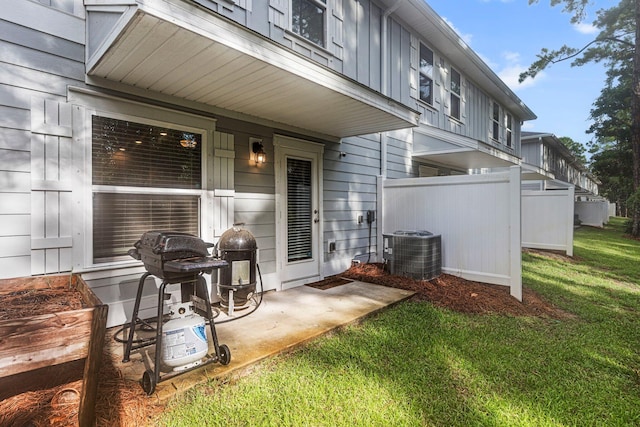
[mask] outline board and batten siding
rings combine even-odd
[[[327,3],[326,17],[327,21],[326,46],[322,48],[291,32],[290,27],[290,0],[270,0],[266,1],[242,0],[231,3],[225,0],[196,0],[199,4],[226,17],[283,45],[302,55],[377,91],[382,91],[382,45],[381,34],[383,10],[373,1],[338,0]],[[410,70],[402,66],[396,59],[401,59],[403,64],[409,64],[410,48],[410,33],[398,23],[389,18],[391,30],[389,36],[390,46],[389,53],[395,65],[389,66],[390,96],[400,102],[407,104],[411,102],[409,83]]]
[[[80,84],[84,79],[84,25],[82,4],[74,0],[46,1],[39,3],[14,0],[6,0],[0,13],[0,48],[2,55],[0,68],[0,173],[0,277],[5,278],[67,271],[71,270],[71,235],[70,226],[72,207],[70,198],[71,178],[71,109],[64,103],[67,86]]]

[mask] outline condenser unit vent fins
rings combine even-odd
[[[441,273],[442,264],[441,245],[441,236],[433,234],[427,231],[397,231],[392,234],[383,234],[383,257],[387,264],[391,274],[399,275],[419,280],[430,280],[438,277]]]

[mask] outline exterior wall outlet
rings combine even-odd
[[[362,224],[364,221],[363,215],[358,215],[357,218],[357,222],[358,224]]]
[[[330,253],[335,252],[336,248],[336,244],[335,240],[329,240],[328,243],[328,253]]]

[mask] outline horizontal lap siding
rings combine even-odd
[[[359,225],[357,219],[360,214],[366,219],[366,210],[377,210],[377,188],[376,179],[380,172],[380,140],[378,135],[368,135],[363,137],[344,138],[340,144],[330,143],[325,144],[323,185],[324,189],[324,229],[323,248],[325,263],[324,276],[341,272],[348,268],[353,258],[359,255],[366,255],[369,251],[369,230],[365,220]],[[371,251],[375,260],[377,221],[373,223],[371,234]],[[336,241],[336,252],[328,253],[328,240]]]
[[[9,22],[13,19],[20,19],[20,3],[13,3],[10,13],[0,15],[8,17],[0,20],[0,49],[3,53],[0,62],[0,148],[0,222],[0,247],[9,249],[0,252],[0,277],[14,277],[70,270],[70,248],[59,249],[47,239],[64,237],[64,245],[70,244],[70,223],[72,216],[70,205],[70,188],[60,192],[60,182],[69,178],[66,168],[71,166],[70,153],[70,135],[61,136],[59,124],[45,123],[44,102],[50,99],[51,106],[65,100],[68,86],[81,84],[84,80],[84,45],[56,36],[55,23],[48,23],[61,13],[57,9],[70,13],[74,13],[74,1],[45,3],[55,9],[24,3],[24,7],[30,11],[35,7],[43,13],[39,27],[42,31],[26,27],[22,22]],[[41,106],[42,118],[32,111],[33,104]],[[63,117],[65,126],[70,126],[70,116]],[[83,21],[70,18],[72,22],[83,25]]]
[[[387,177],[393,179],[414,177],[418,175],[416,165],[412,160],[413,142],[413,138],[411,130],[401,130],[387,133],[387,162],[386,173]]]
[[[234,134],[236,143],[235,168],[235,202],[234,223],[245,223],[244,228],[251,232],[255,237],[258,248],[258,261],[261,274],[273,276],[276,271],[276,252],[275,197],[274,152],[272,140],[273,130],[269,128],[247,123],[221,119],[218,125],[227,128],[229,132]],[[256,165],[250,150],[249,138],[256,138],[262,140],[267,160],[264,164]],[[265,288],[271,288],[277,285],[267,278],[270,282],[265,284]]]

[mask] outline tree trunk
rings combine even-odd
[[[640,235],[640,204],[637,199],[640,194],[640,0],[636,0],[635,3],[635,47],[633,68],[632,99],[632,118],[631,141],[633,153],[633,178],[634,200],[632,211],[632,235],[636,237]]]

